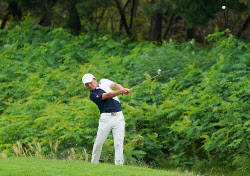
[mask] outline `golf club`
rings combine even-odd
[[[161,75],[161,69],[158,69],[157,72],[158,74],[155,76],[137,85],[130,89],[131,90],[132,90],[137,87],[150,80],[156,78],[156,77]]]

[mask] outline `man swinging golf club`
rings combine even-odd
[[[93,148],[92,154],[92,158],[91,163],[99,163],[100,156],[102,151],[102,147],[110,132],[112,131],[114,140],[115,156],[115,165],[123,165],[124,160],[123,157],[123,147],[125,131],[125,122],[121,107],[120,102],[117,96],[121,94],[129,95],[130,91],[128,88],[124,88],[120,85],[107,79],[101,79],[99,83],[97,80],[92,74],[88,73],[82,77],[82,81],[86,87],[91,91],[89,96],[92,101],[98,106],[101,116],[100,115],[98,130],[96,139]],[[118,90],[113,92],[112,88]]]

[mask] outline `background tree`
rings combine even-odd
[[[0,9],[1,29],[11,27],[11,22],[16,21],[25,20],[26,15],[34,21],[32,23],[44,26],[62,27],[69,28],[77,34],[80,30],[91,30],[111,32],[122,34],[127,34],[137,40],[142,40],[149,39],[152,41],[160,42],[171,38],[178,41],[183,41],[195,38],[200,42],[204,41],[204,37],[214,32],[216,27],[221,31],[229,27],[233,34],[246,39],[250,38],[249,35],[249,1],[245,0],[238,0],[234,1],[228,0],[213,0],[209,1],[195,0],[177,0],[173,1],[167,0],[153,0],[149,1],[129,0],[75,0],[71,1],[67,0],[24,0],[20,1],[16,0],[2,0]],[[223,5],[227,6],[225,10],[220,9]]]
[[[43,26],[50,26],[51,24],[51,20],[53,20],[52,16],[53,18],[54,14],[53,16],[53,11],[52,7],[53,8],[57,2],[57,0],[45,0],[40,3],[35,5],[37,6],[35,7],[39,7],[40,4],[41,4],[42,7],[38,9],[42,10],[41,11],[42,16],[41,19],[38,24],[42,25]]]
[[[236,9],[237,13],[244,14],[245,11],[247,15],[246,14],[246,19],[243,24],[239,29],[238,33],[237,34],[238,37],[241,38],[243,33],[245,32],[247,28],[250,30],[250,24],[249,26],[250,22],[250,1],[246,0],[239,0],[235,2],[233,1],[234,2],[229,1],[229,2],[234,4],[230,5],[235,9]]]
[[[181,17],[185,20],[187,36],[186,37],[187,41],[188,40],[196,37],[195,36],[196,27],[207,24],[208,21],[215,16],[215,15],[217,11],[221,10],[222,4],[220,1],[216,0],[207,1],[195,0],[188,1],[184,0],[178,0],[171,2],[171,3],[175,10],[177,14],[181,15]]]
[[[152,0],[151,0],[149,5],[144,7],[143,10],[146,15],[150,16],[150,21],[149,38],[150,40],[156,42],[161,42],[162,40],[162,24],[164,8],[166,6],[164,3],[164,1]]]
[[[67,21],[67,24],[68,28],[72,29],[76,34],[78,34],[80,29],[81,29],[81,24],[78,12],[76,7],[77,1],[78,0],[68,0],[67,3],[67,8],[69,13]]]
[[[16,20],[20,20],[22,17],[22,12],[19,6],[18,1],[10,0],[6,0],[8,1],[4,1],[8,4],[3,5],[3,9],[1,9],[3,13],[3,19],[1,24],[1,28],[2,30],[5,26],[7,21],[9,20],[11,14],[15,21]]]

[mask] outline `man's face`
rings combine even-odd
[[[96,80],[96,78],[94,78],[93,77],[92,82],[86,83],[85,85],[89,90],[93,90],[97,88],[99,86]]]

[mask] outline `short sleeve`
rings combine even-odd
[[[100,93],[95,92],[91,92],[90,95],[90,99],[95,103],[101,102],[102,101],[102,97],[103,93],[98,92]]]
[[[108,79],[103,78],[101,81],[102,83],[106,83],[110,88],[112,86],[110,85],[114,82]]]

